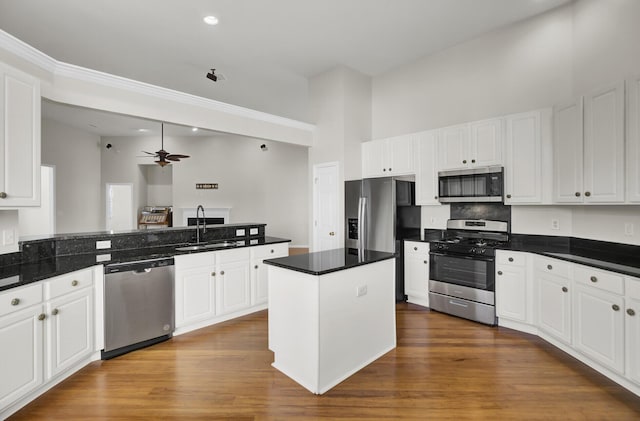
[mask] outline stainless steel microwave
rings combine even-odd
[[[468,202],[503,202],[504,178],[503,166],[489,166],[470,169],[443,171],[438,172],[438,179],[439,201],[443,203]]]

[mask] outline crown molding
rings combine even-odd
[[[58,61],[24,42],[0,29],[0,47],[33,64],[55,75],[86,82],[94,83],[111,88],[115,88],[189,105],[202,107],[211,110],[300,130],[311,132],[315,131],[315,125],[267,113],[214,100],[114,75],[63,62]]]

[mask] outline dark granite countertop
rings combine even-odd
[[[29,262],[0,267],[0,291],[6,290],[67,273],[87,268],[99,264],[104,264],[128,262],[202,252],[227,250],[233,248],[239,248],[288,242],[291,240],[268,236],[259,238],[237,241],[237,246],[217,249],[205,249],[193,251],[176,251],[180,244],[171,244],[162,246],[122,250],[100,250],[94,253],[89,253],[61,256]]]
[[[533,253],[614,272],[640,278],[640,246],[571,237],[518,234],[512,234],[510,242],[498,249]],[[441,238],[441,230],[430,230],[425,232],[425,239],[406,239],[409,241],[430,242]]]
[[[393,258],[396,256],[393,253],[365,250],[359,255],[350,251],[354,249],[347,249],[341,248],[306,254],[302,254],[279,258],[265,260],[264,263],[282,268],[314,275],[323,275],[328,273],[340,271]]]

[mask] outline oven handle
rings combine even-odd
[[[479,255],[467,256],[442,253],[431,252],[429,253],[431,257],[437,256],[458,259],[463,259],[481,261],[492,262],[496,261],[494,257],[480,256]]]

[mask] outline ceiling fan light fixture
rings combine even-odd
[[[164,126],[161,122],[161,149],[155,153],[143,151],[143,152],[153,156],[155,158],[159,158],[153,162],[163,167],[172,163],[169,161],[175,161],[179,163],[180,159],[188,158],[191,156],[179,154],[171,154],[164,149]]]

